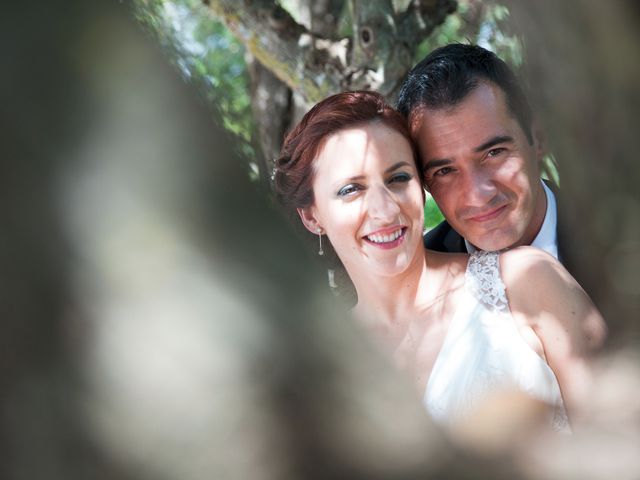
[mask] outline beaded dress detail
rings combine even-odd
[[[552,406],[549,420],[555,430],[569,431],[568,421],[557,379],[548,364],[523,339],[511,314],[499,268],[499,253],[479,251],[470,255],[465,275],[465,292],[452,320],[430,376],[424,398],[425,405],[435,420],[444,424],[461,419],[490,394],[508,390],[519,390]]]

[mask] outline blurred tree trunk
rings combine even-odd
[[[271,172],[284,135],[310,106],[325,97],[343,90],[366,89],[376,90],[393,100],[401,83],[412,64],[416,48],[456,7],[455,0],[428,0],[405,2],[381,0],[343,2],[334,0],[290,2],[290,8],[296,8],[298,21],[275,1],[259,0],[239,2],[235,0],[209,0],[209,7],[245,45],[250,55],[250,69],[252,81],[252,107],[263,157],[260,166],[265,175]],[[351,33],[347,37],[340,31],[343,15]]]
[[[619,0],[606,5],[596,0],[581,2],[580,7],[548,0],[533,2],[509,2],[513,20],[526,37],[525,67],[533,89],[532,94],[548,133],[551,146],[558,159],[562,183],[560,205],[564,231],[571,234],[572,249],[567,259],[579,280],[602,310],[612,332],[613,344],[624,342],[640,343],[638,321],[640,315],[640,167],[637,158],[640,147],[640,138],[637,133],[637,117],[640,110],[640,66],[638,58],[640,8],[636,2]]]

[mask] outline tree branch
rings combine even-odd
[[[336,40],[335,23],[333,32],[323,31],[324,38],[299,24],[276,2],[269,0],[209,0],[209,7],[245,45],[254,57],[308,103],[314,103],[329,95],[343,90],[364,89],[375,90],[392,99],[402,80],[412,65],[414,52],[418,44],[457,7],[455,0],[413,0],[405,12],[396,14],[391,0],[350,0],[353,25],[353,37]],[[336,12],[334,4],[331,9]]]
[[[404,12],[396,14],[391,0],[351,0],[351,8],[354,13],[354,26],[353,51],[347,75],[346,84],[351,88],[361,88],[377,90],[392,100],[406,74],[413,64],[413,57],[418,44],[457,7],[455,0],[413,0]]]
[[[407,9],[401,16],[399,20],[399,29],[403,41],[410,45],[417,45],[423,40],[432,32],[434,28],[442,23],[448,15],[454,13],[457,8],[457,0],[436,0],[428,1],[413,0]]]
[[[337,0],[298,2],[298,8],[309,8],[304,27],[296,22],[293,17],[273,0],[204,0],[208,7],[236,35],[259,65],[252,65],[252,105],[264,161],[260,162],[262,175],[271,173],[273,160],[277,155],[283,135],[311,105],[332,94],[346,90],[365,89],[379,91],[392,102],[400,84],[413,64],[415,51],[421,39],[433,30],[456,5],[455,0],[414,0],[404,12],[396,13],[391,0],[351,0],[352,37],[339,39],[338,26],[343,5]]]
[[[333,41],[318,37],[299,24],[283,9],[273,1],[259,0],[250,1],[226,0],[211,0],[208,5],[212,12],[222,19],[228,27],[244,44],[254,57],[292,89],[298,92],[309,102],[315,102],[341,89],[339,80],[345,67],[348,44],[347,40]]]

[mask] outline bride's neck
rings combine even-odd
[[[358,297],[358,302],[352,312],[360,318],[374,318],[385,323],[397,324],[402,318],[411,318],[424,300],[423,296],[426,291],[425,284],[427,276],[427,267],[425,257],[421,254],[408,269],[400,275],[391,277],[364,275],[354,281]]]

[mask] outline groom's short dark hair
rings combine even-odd
[[[429,54],[410,71],[401,88],[397,103],[397,109],[411,121],[412,114],[422,107],[436,110],[454,107],[467,97],[482,81],[489,81],[501,88],[505,95],[508,108],[518,122],[531,144],[533,140],[531,107],[519,82],[510,67],[494,53],[479,46],[455,43],[440,47]]]

